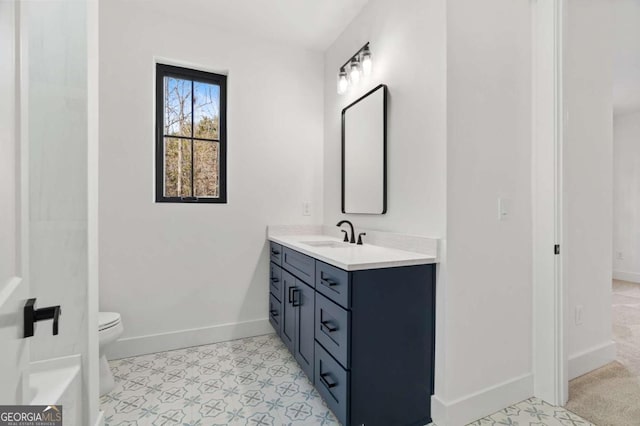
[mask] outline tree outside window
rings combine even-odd
[[[226,76],[160,64],[157,64],[157,94],[156,201],[161,202],[197,202],[226,203]]]

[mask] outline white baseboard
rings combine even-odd
[[[636,283],[640,283],[640,273],[631,272],[625,271],[620,271],[614,270],[613,273],[613,279],[627,281]]]
[[[68,368],[76,367],[81,368],[82,364],[82,356],[79,354],[73,354],[75,355],[70,355],[56,358],[52,358],[30,362],[30,373],[37,373],[54,370]]]
[[[442,401],[436,394],[432,398],[432,415],[433,423],[439,426],[463,426],[489,415],[509,406],[529,398],[533,395],[533,375],[529,373],[453,401],[449,402]]]
[[[146,354],[208,344],[273,333],[274,331],[267,319],[256,320],[191,329],[121,339],[112,344],[106,353],[108,359],[117,359]]]
[[[570,356],[568,363],[568,370],[569,380],[576,378],[616,360],[616,346],[615,342],[611,341],[592,348],[588,350],[572,356]]]

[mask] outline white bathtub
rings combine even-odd
[[[29,383],[32,405],[63,405],[63,422],[65,426],[80,426],[82,417],[82,390],[81,359],[80,355],[72,356],[41,361],[31,363]]]

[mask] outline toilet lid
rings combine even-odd
[[[112,327],[120,322],[121,318],[119,313],[111,312],[99,312],[99,331]]]

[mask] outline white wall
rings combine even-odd
[[[614,17],[614,26],[613,30],[614,44],[613,94],[614,112],[619,113],[628,113],[637,111],[640,107],[640,0],[617,0],[612,2]]]
[[[267,321],[268,261],[265,241],[267,224],[320,223],[322,215],[321,172],[322,168],[323,94],[322,53],[266,42],[235,33],[217,31],[215,25],[207,26],[174,16],[175,2],[165,2],[166,7],[147,8],[145,2],[111,0],[100,2],[100,287],[100,309],[121,312],[125,329],[124,340],[116,354],[166,349],[169,345],[184,346],[205,341],[271,331]],[[228,205],[154,204],[154,58],[165,58],[228,74]],[[136,339],[141,336],[188,330],[201,329],[187,334]],[[302,204],[307,201],[312,203],[312,216],[302,217]]]
[[[333,225],[343,218],[349,218],[358,227],[438,237],[444,236],[445,221],[446,119],[445,113],[446,75],[445,5],[443,0],[405,0],[398,2],[371,0],[325,53],[324,100],[325,121],[324,128],[324,224]],[[388,184],[387,214],[383,215],[342,215],[341,210],[341,110],[380,83],[387,84],[389,93],[388,104],[387,162]],[[368,40],[373,56],[373,71],[370,77],[342,96],[336,93],[336,77],[340,66],[354,54]]]
[[[613,270],[614,278],[628,280],[640,283],[640,111],[637,111],[614,116],[613,147],[614,163],[613,167],[614,177],[613,186],[614,190],[613,251]]]
[[[472,0],[448,0],[447,6],[447,274],[444,325],[440,362],[444,367],[444,383],[437,384],[434,423],[459,425],[532,395],[532,341],[531,94],[531,7],[529,1],[493,0],[479,2]],[[509,217],[499,222],[498,198],[505,198]]]
[[[436,301],[436,365],[435,380],[436,394],[443,392],[450,380],[445,375],[444,314],[447,308],[446,295],[446,205],[447,133],[446,4],[446,0],[405,0],[398,2],[383,0],[371,0],[325,53],[324,124],[324,225],[332,226],[342,219],[350,219],[357,229],[372,229],[441,238],[437,278]],[[382,82],[388,86],[387,125],[387,212],[383,215],[341,214],[341,113],[342,109]],[[344,95],[337,95],[336,82],[338,69],[368,40],[373,58],[373,73],[356,87],[350,87]]]
[[[409,1],[397,2],[372,0],[325,54],[325,165],[324,170],[325,224],[329,225],[346,216],[359,227],[443,237],[437,292],[436,393],[432,406],[435,423],[445,425],[460,425],[532,395],[531,366],[532,339],[531,232],[531,186],[530,5],[528,1],[499,0],[485,1]],[[390,92],[388,148],[389,198],[388,214],[379,216],[340,215],[340,110],[377,83],[387,83]],[[336,71],[366,40],[371,42],[375,72],[368,83],[339,97],[336,93]],[[507,198],[511,216],[506,221],[498,222],[498,197]]]
[[[612,26],[612,10],[610,2],[599,0],[570,0],[567,4],[564,55],[564,103],[565,115],[563,196],[565,272],[564,278],[568,287],[566,316],[570,378],[586,372],[611,360],[616,355],[611,340],[611,312],[613,175],[612,68],[613,61]],[[582,324],[577,324],[575,313],[577,307],[582,307]]]

